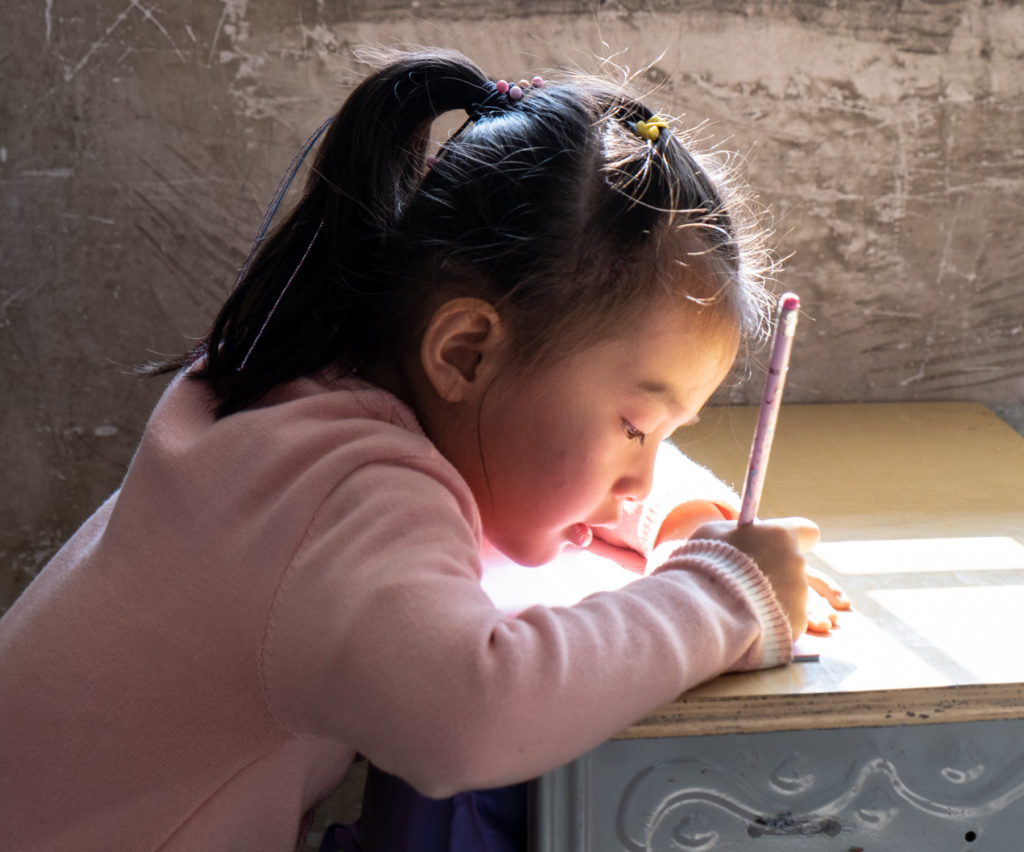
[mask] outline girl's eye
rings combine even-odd
[[[628,439],[632,441],[637,441],[643,446],[646,436],[646,434],[639,430],[631,422],[624,420],[622,420],[625,433]]]

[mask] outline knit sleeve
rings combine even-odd
[[[692,542],[673,551],[661,570],[620,590],[595,594],[572,607],[532,607],[511,618],[498,611],[480,588],[476,536],[458,487],[431,469],[381,463],[365,466],[346,478],[325,501],[280,586],[266,629],[262,660],[265,701],[281,725],[299,735],[331,737],[359,750],[382,768],[401,776],[428,795],[444,796],[463,789],[492,787],[533,777],[579,756],[681,692],[738,664],[758,663],[767,657],[761,605],[771,606],[743,554],[724,544]]]

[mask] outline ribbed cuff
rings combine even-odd
[[[792,640],[791,627],[768,579],[749,556],[724,541],[699,539],[689,541],[681,545],[677,542],[665,542],[653,551],[649,560],[649,574],[665,570],[674,559],[696,560],[749,604],[760,628],[760,639],[733,665],[732,670],[769,668],[785,664],[792,660]]]

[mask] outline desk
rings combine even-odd
[[[533,848],[539,852],[772,849],[799,850],[1017,850],[1024,832],[1024,662],[1020,624],[1024,614],[1024,439],[981,405],[957,403],[785,406],[781,413],[760,513],[765,517],[798,514],[814,518],[823,528],[822,542],[808,559],[841,582],[855,605],[832,636],[811,640],[821,660],[760,672],[725,675],[686,693],[582,758],[539,779],[534,786]],[[732,483],[741,483],[756,411],[745,407],[711,410],[700,423],[673,436],[684,451]]]

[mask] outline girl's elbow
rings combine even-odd
[[[430,755],[418,760],[403,773],[398,773],[418,792],[430,798],[446,798],[462,791],[491,788],[523,780],[525,768],[520,766],[522,755],[507,745],[499,745],[502,738],[495,734],[496,728],[475,736],[466,731],[438,748],[433,748]]]

